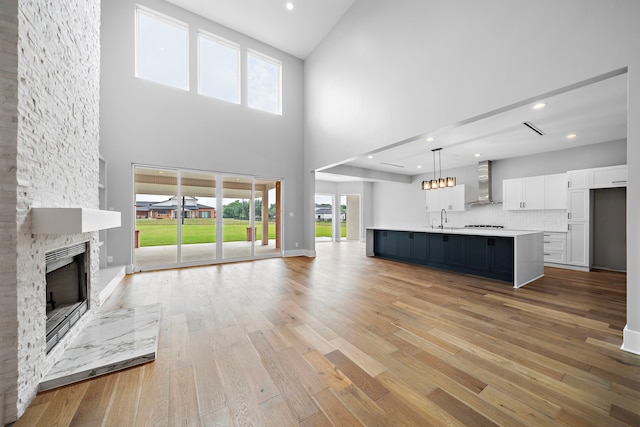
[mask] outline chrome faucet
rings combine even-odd
[[[445,209],[441,209],[440,216],[440,224],[439,228],[442,229],[444,228],[444,224],[448,222],[446,211]]]

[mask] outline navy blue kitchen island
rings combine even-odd
[[[534,231],[468,229],[470,228],[446,228],[442,229],[426,227],[408,228],[371,227],[366,229],[366,256],[375,256],[494,279],[511,283],[516,289],[544,276],[543,233]]]

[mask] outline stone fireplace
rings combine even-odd
[[[38,207],[99,208],[100,0],[58,0],[50,2],[31,0],[7,0],[0,3],[0,25],[3,35],[0,39],[0,97],[3,103],[0,118],[0,235],[3,243],[0,247],[0,406],[0,426],[15,421],[35,397],[40,381],[74,336],[76,330],[86,326],[98,299],[99,259],[99,239],[97,231],[57,234],[36,234],[32,228],[33,210]],[[87,313],[78,320],[53,348],[47,349],[45,334],[47,327],[47,267],[46,254],[79,244],[85,247],[84,261],[75,260],[87,274],[86,287]],[[53,300],[64,300],[59,290],[53,290]]]
[[[87,252],[88,242],[83,242],[74,245],[50,251],[45,254],[46,266],[46,284],[45,288],[46,306],[46,354],[50,352],[88,310],[88,288],[90,265],[89,267]]]

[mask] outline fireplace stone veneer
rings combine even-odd
[[[0,150],[2,154],[2,172],[0,176],[0,204],[2,208],[0,271],[0,400],[5,399],[1,413],[0,426],[15,421],[35,397],[40,381],[76,333],[68,332],[57,346],[47,354],[45,336],[46,324],[45,255],[48,251],[89,241],[89,282],[97,284],[99,279],[99,257],[98,232],[38,235],[33,233],[31,210],[36,207],[83,207],[89,209],[99,209],[99,160],[100,128],[99,124],[100,86],[100,0],[60,0],[43,2],[35,0],[8,0],[0,2],[0,24],[2,31],[0,42],[0,61],[2,102]],[[72,329],[83,329],[92,315],[100,291],[96,285],[88,288],[89,310]]]

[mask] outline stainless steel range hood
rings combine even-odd
[[[497,203],[492,200],[492,186],[491,165],[491,161],[483,161],[478,163],[478,197],[477,201],[471,202],[470,205],[485,205]]]

